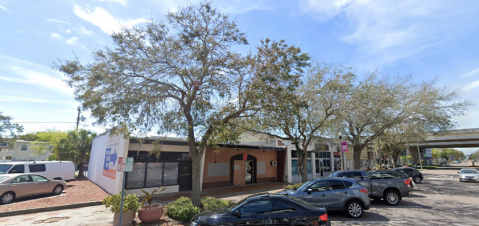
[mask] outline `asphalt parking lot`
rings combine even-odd
[[[423,172],[425,179],[415,190],[410,196],[404,197],[401,203],[396,206],[389,206],[384,204],[380,201],[372,201],[372,205],[370,210],[366,211],[361,219],[353,219],[346,217],[342,212],[328,212],[332,225],[372,225],[376,226],[383,225],[453,225],[461,226],[472,225],[479,225],[479,183],[459,182],[458,179],[457,170],[424,170]],[[113,214],[108,211],[102,206],[89,207],[57,211],[23,215],[0,218],[0,225],[36,225],[40,226],[81,225],[112,225],[112,218]]]

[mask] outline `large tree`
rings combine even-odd
[[[284,41],[276,42],[267,39],[261,42],[256,53],[243,56],[232,51],[232,45],[247,45],[246,36],[228,16],[219,12],[207,3],[203,3],[197,6],[190,5],[166,16],[166,22],[152,21],[145,26],[125,29],[111,36],[116,47],[93,51],[93,63],[82,64],[78,59],[60,61],[57,68],[68,76],[68,84],[75,88],[76,98],[82,102],[84,109],[89,109],[100,124],[124,128],[129,131],[143,134],[156,129],[160,134],[173,133],[187,138],[192,165],[192,200],[195,205],[200,205],[200,163],[207,145],[235,140],[237,133],[231,133],[226,129],[230,120],[240,117],[247,117],[259,110],[261,102],[257,100],[277,89],[284,89],[297,79],[297,70],[302,67],[309,58],[298,48],[286,45]]]
[[[342,132],[353,146],[354,164],[353,168],[358,169],[360,165],[360,156],[362,151],[366,147],[378,137],[382,135],[387,129],[403,123],[412,124],[416,124],[418,128],[428,131],[444,131],[451,128],[455,125],[454,121],[454,117],[462,114],[471,103],[468,101],[462,101],[457,90],[452,90],[447,87],[437,87],[435,80],[418,83],[414,82],[411,76],[400,76],[394,77],[380,74],[375,71],[367,73],[363,80],[359,81],[354,93],[349,100],[347,104],[351,108],[341,116]]]
[[[23,131],[23,127],[20,125],[16,123],[11,123],[12,117],[3,115],[1,111],[0,113],[0,143],[4,137],[15,137],[17,134],[22,132]]]
[[[324,137],[325,133],[332,125],[332,120],[337,112],[342,110],[344,102],[351,91],[352,83],[354,76],[351,72],[351,69],[344,66],[327,63],[317,63],[310,67],[302,78],[300,86],[296,89],[292,90],[283,90],[272,95],[264,99],[265,103],[261,111],[253,117],[249,119],[242,125],[246,130],[255,134],[260,134],[291,141],[298,153],[298,173],[302,178],[303,183],[308,180],[307,173],[307,154],[308,148],[313,141],[318,141]]]

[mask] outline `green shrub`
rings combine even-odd
[[[233,204],[233,202],[229,200],[218,199],[213,197],[203,197],[201,201],[203,208],[203,210],[208,210],[218,208],[224,208],[232,204]]]
[[[114,213],[118,213],[120,212],[121,204],[121,192],[120,194],[110,195],[106,196],[102,201],[102,204],[112,212]],[[136,212],[139,208],[140,205],[138,197],[134,194],[125,195],[127,194],[125,194],[123,198],[124,202],[123,203],[123,212],[131,211],[131,210]]]
[[[302,183],[297,183],[299,184],[289,185],[284,186],[284,189],[289,190],[297,190],[301,185],[302,187]]]
[[[191,221],[195,215],[199,213],[200,212],[200,208],[194,205],[189,197],[183,197],[183,196],[172,202],[168,203],[166,210],[166,214],[171,218],[180,221],[187,223]]]

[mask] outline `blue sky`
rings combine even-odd
[[[254,49],[261,39],[268,38],[277,40],[284,39],[289,43],[301,47],[304,52],[310,53],[315,60],[340,63],[354,67],[356,71],[375,69],[392,74],[411,74],[417,81],[437,79],[439,85],[461,90],[463,97],[478,103],[458,119],[458,128],[479,128],[479,1],[468,0],[444,1],[437,0],[397,1],[380,0],[370,1],[366,0],[282,1],[239,0],[229,1],[212,1],[214,6],[229,14],[247,34],[250,45],[247,49]],[[123,26],[129,27],[143,24],[151,19],[163,19],[167,12],[197,1],[123,0],[71,1],[48,0],[36,1],[0,0],[0,101],[0,111],[14,118],[14,122],[21,122],[27,133],[51,129],[67,130],[74,129],[79,103],[74,100],[73,90],[62,81],[63,75],[51,67],[56,60],[76,57],[85,62],[91,60],[90,49],[100,49],[111,44],[110,34]],[[88,113],[83,113],[88,119],[79,126],[102,133],[104,128],[92,126]]]

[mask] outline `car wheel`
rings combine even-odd
[[[3,194],[0,198],[0,202],[3,204],[7,204],[13,202],[13,201],[15,198],[15,193],[11,192],[7,192]]]
[[[61,194],[63,190],[63,186],[61,185],[57,185],[53,190],[53,194],[55,195],[59,195]]]
[[[396,205],[398,204],[400,200],[400,196],[399,195],[396,191],[390,190],[389,190],[385,192],[384,197],[384,201],[389,205]]]
[[[351,201],[347,203],[346,207],[346,211],[349,217],[354,218],[360,218],[363,214],[364,211],[363,210],[362,204],[358,201]]]
[[[419,177],[415,177],[414,180],[414,182],[418,184],[422,182],[422,179]]]

